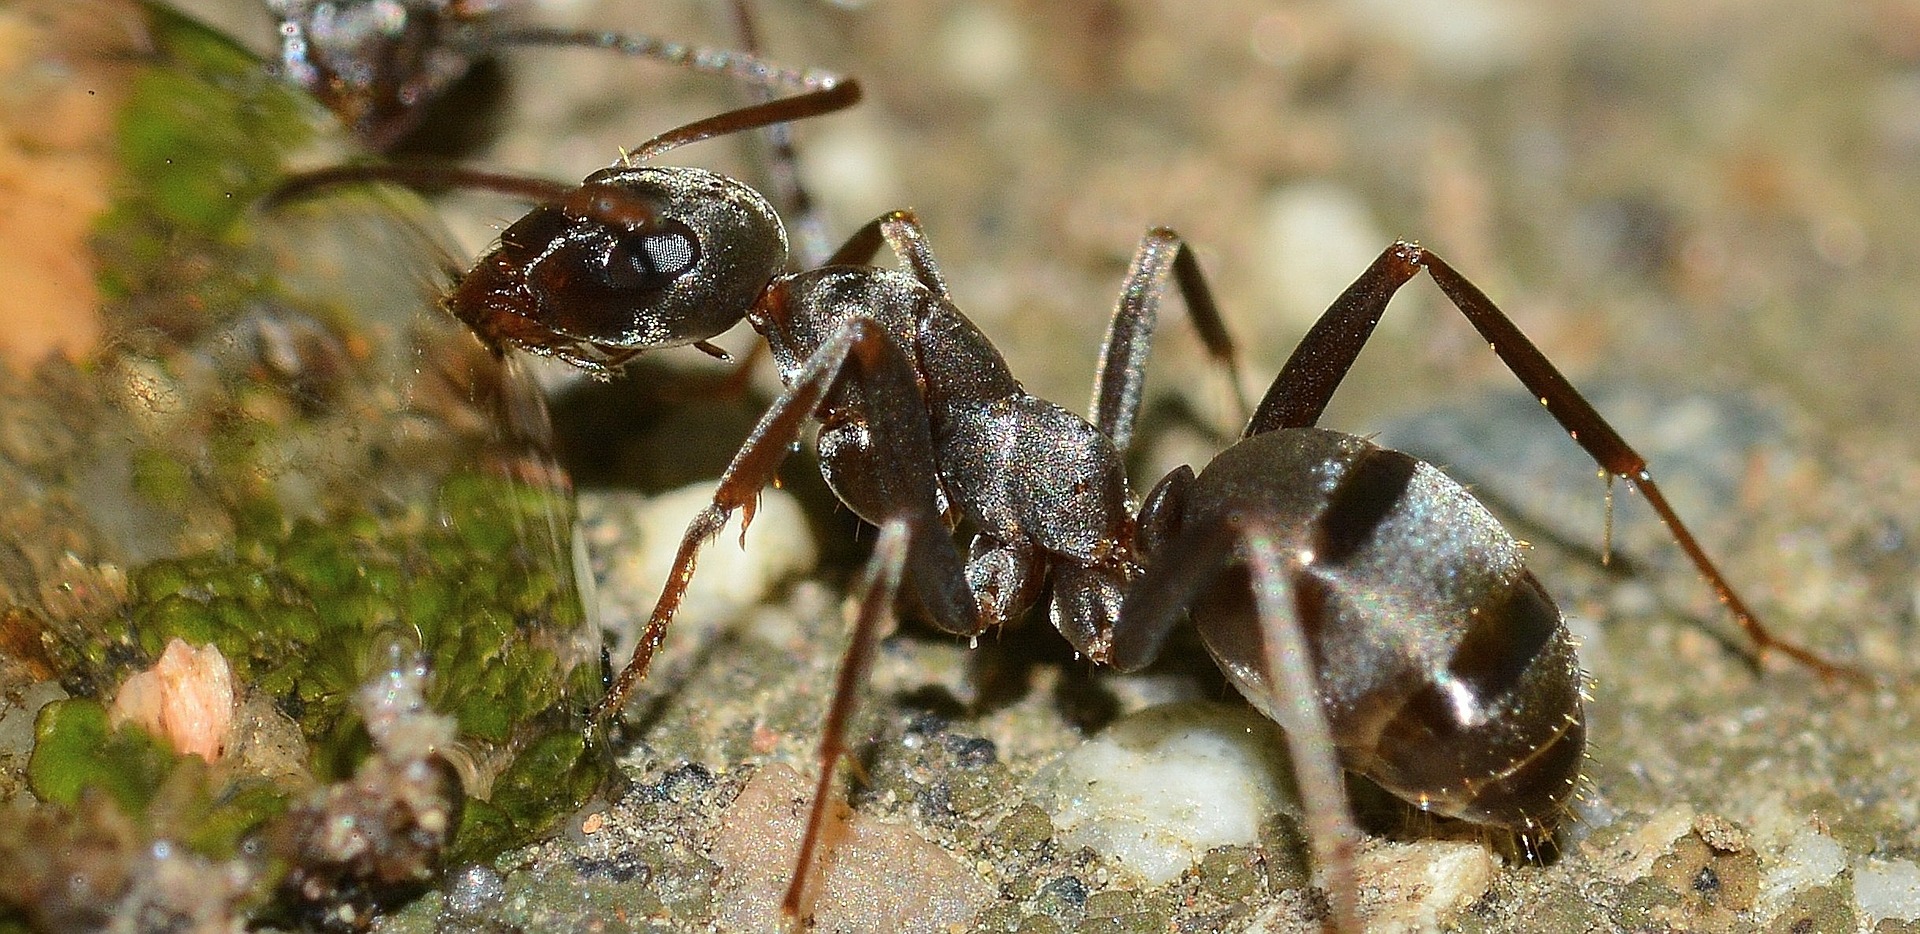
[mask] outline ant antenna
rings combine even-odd
[[[415,189],[456,188],[487,191],[534,203],[558,203],[579,187],[531,176],[485,171],[441,164],[367,164],[338,166],[290,175],[261,199],[270,210],[338,186],[371,183],[392,183]],[[857,80],[832,81],[818,90],[735,109],[670,130],[623,154],[615,166],[632,167],[660,153],[704,140],[840,111],[859,103],[862,93]]]

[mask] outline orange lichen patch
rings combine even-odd
[[[32,611],[17,606],[0,609],[0,658],[21,666],[24,673],[32,681],[52,680],[56,667],[46,651],[42,636],[45,629],[45,622]]]
[[[969,867],[910,828],[853,815],[837,803],[811,878],[809,906],[812,929],[826,931],[940,932],[965,923],[989,902],[993,890]],[[794,865],[813,785],[782,764],[762,767],[724,813],[712,856],[722,867],[717,913],[723,925],[738,930],[773,930],[778,922],[781,900]]]
[[[224,751],[232,728],[235,705],[231,671],[223,655],[212,644],[197,650],[178,638],[171,640],[156,666],[131,677],[120,688],[109,711],[110,722],[116,727],[131,722],[168,741],[178,751],[199,756],[209,763],[217,762]]]
[[[24,371],[56,351],[77,359],[88,355],[101,338],[100,304],[89,240],[95,219],[107,208],[114,169],[112,150],[114,116],[119,106],[119,81],[67,42],[88,32],[87,17],[103,8],[99,4],[31,2],[0,9],[0,244],[0,281],[7,284],[0,294],[0,359]]]

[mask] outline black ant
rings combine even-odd
[[[279,33],[277,71],[328,107],[355,138],[375,153],[391,153],[410,142],[433,104],[493,54],[511,48],[591,48],[731,78],[769,98],[777,91],[818,90],[841,82],[839,76],[822,70],[786,68],[763,59],[750,0],[733,0],[729,6],[739,50],[714,48],[641,34],[548,27],[516,23],[509,0],[266,0]],[[810,195],[799,180],[797,156],[786,124],[769,125],[771,182],[783,205],[800,219],[800,233],[814,255],[813,243],[824,243],[824,226],[815,215]],[[461,184],[451,170],[420,167],[416,180],[440,179],[439,184]]]
[[[1855,674],[1768,632],[1670,507],[1639,456],[1486,296],[1430,251],[1396,241],[1333,304],[1292,353],[1235,443],[1199,472],[1182,466],[1155,484],[1135,511],[1122,464],[1140,404],[1145,360],[1164,294],[1173,283],[1211,354],[1231,369],[1235,353],[1194,255],[1173,231],[1149,230],[1136,252],[1106,338],[1089,421],[1023,391],[992,344],[954,305],[913,214],[895,211],[864,226],[823,266],[787,273],[786,232],[768,201],[743,183],[702,169],[644,165],[654,155],[694,141],[844,109],[859,97],[850,82],[700,120],[657,137],[574,188],[491,177],[487,187],[540,200],[449,294],[447,307],[500,352],[511,346],[561,358],[603,376],[646,350],[702,342],[745,318],[764,337],[786,385],[724,472],[712,503],[686,529],[668,582],[633,656],[596,711],[601,723],[617,715],[663,641],[705,544],[770,481],[809,420],[817,421],[821,471],[838,498],[882,533],[857,593],[859,615],[823,728],[816,799],[782,911],[797,918],[848,721],[886,615],[904,590],[937,628],[970,638],[1020,616],[1046,595],[1053,624],[1080,655],[1128,671],[1148,665],[1183,616],[1191,616],[1220,668],[1257,709],[1286,727],[1316,857],[1327,870],[1336,927],[1360,930],[1353,828],[1339,771],[1352,770],[1423,810],[1533,837],[1550,833],[1576,789],[1585,742],[1581,672],[1557,607],[1524,564],[1524,548],[1463,488],[1427,463],[1315,424],[1397,290],[1424,268],[1535,397],[1606,471],[1638,489],[1759,651],[1779,651],[1829,677]],[[884,242],[903,262],[898,270],[866,265]],[[953,543],[955,527],[973,532],[964,556]],[[359,178],[405,178],[365,169]]]
[[[820,72],[789,70],[763,60],[748,0],[733,0],[731,13],[740,43],[739,51],[709,48],[645,35],[518,24],[511,13],[515,4],[504,0],[265,0],[279,28],[277,70],[335,112],[347,129],[371,150],[386,152],[399,145],[424,117],[428,106],[468,75],[480,61],[504,49],[534,47],[599,49],[732,78],[758,89],[813,88],[832,77]]]

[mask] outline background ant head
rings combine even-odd
[[[390,151],[411,133],[425,115],[424,105],[446,92],[472,69],[479,53],[471,41],[469,21],[484,15],[483,8],[466,5],[407,2],[317,2],[313,0],[268,0],[280,26],[280,66],[288,76],[340,116],[351,132],[375,150]]]
[[[709,171],[687,167],[617,166],[595,173],[564,196],[537,207],[503,232],[499,243],[458,286],[448,300],[449,309],[495,345],[515,344],[597,371],[614,367],[640,352],[704,341],[734,326],[788,259],[785,228],[767,199],[742,182]]]

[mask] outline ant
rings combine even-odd
[[[273,68],[328,107],[353,136],[374,153],[390,154],[409,143],[433,104],[465,78],[488,56],[507,48],[573,48],[598,49],[733,79],[760,92],[763,102],[780,90],[818,90],[841,82],[839,76],[821,70],[787,68],[764,60],[750,0],[731,0],[731,15],[740,51],[711,48],[646,35],[514,24],[509,0],[265,0],[277,23],[279,60]],[[799,233],[813,255],[823,254],[824,227],[798,174],[798,159],[787,124],[767,126],[773,190],[799,220]],[[461,185],[450,170],[421,167],[419,178],[424,184],[437,172],[445,173],[443,184]]]
[[[841,110],[859,99],[852,81],[706,118],[660,135],[574,188],[489,176],[488,187],[539,201],[453,289],[445,305],[499,353],[512,346],[562,359],[603,377],[647,350],[704,342],[744,318],[763,336],[785,385],[724,472],[711,503],[687,527],[666,586],[632,657],[595,712],[600,724],[616,718],[660,646],[693,574],[698,553],[739,509],[750,522],[756,498],[813,420],[822,475],[843,503],[882,532],[854,595],[858,612],[819,741],[820,778],[782,912],[797,920],[851,712],[889,612],[907,597],[940,630],[971,638],[1019,617],[1045,597],[1052,623],[1081,656],[1128,671],[1150,664],[1182,617],[1190,617],[1217,664],[1253,706],[1285,727],[1317,861],[1326,870],[1335,927],[1360,931],[1353,827],[1340,770],[1354,771],[1425,811],[1533,837],[1550,833],[1574,794],[1584,752],[1583,677],[1559,610],[1524,564],[1525,549],[1463,488],[1426,462],[1316,424],[1395,293],[1423,269],[1566,431],[1605,471],[1638,489],[1759,652],[1777,651],[1829,677],[1858,675],[1766,630],[1666,501],[1642,459],[1488,297],[1434,254],[1406,241],[1392,243],[1304,336],[1233,444],[1200,470],[1176,468],[1134,505],[1122,462],[1139,411],[1148,349],[1166,291],[1175,287],[1210,354],[1231,372],[1236,352],[1193,252],[1175,232],[1155,227],[1141,239],[1109,326],[1088,420],[1023,391],[993,344],[954,305],[915,215],[899,210],[866,224],[822,265],[788,273],[786,232],[768,200],[742,182],[701,169],[647,165],[650,158],[690,142]],[[897,270],[867,265],[884,244],[902,261]],[[964,555],[954,543],[955,529],[972,532]],[[357,178],[407,180],[372,168]]]

